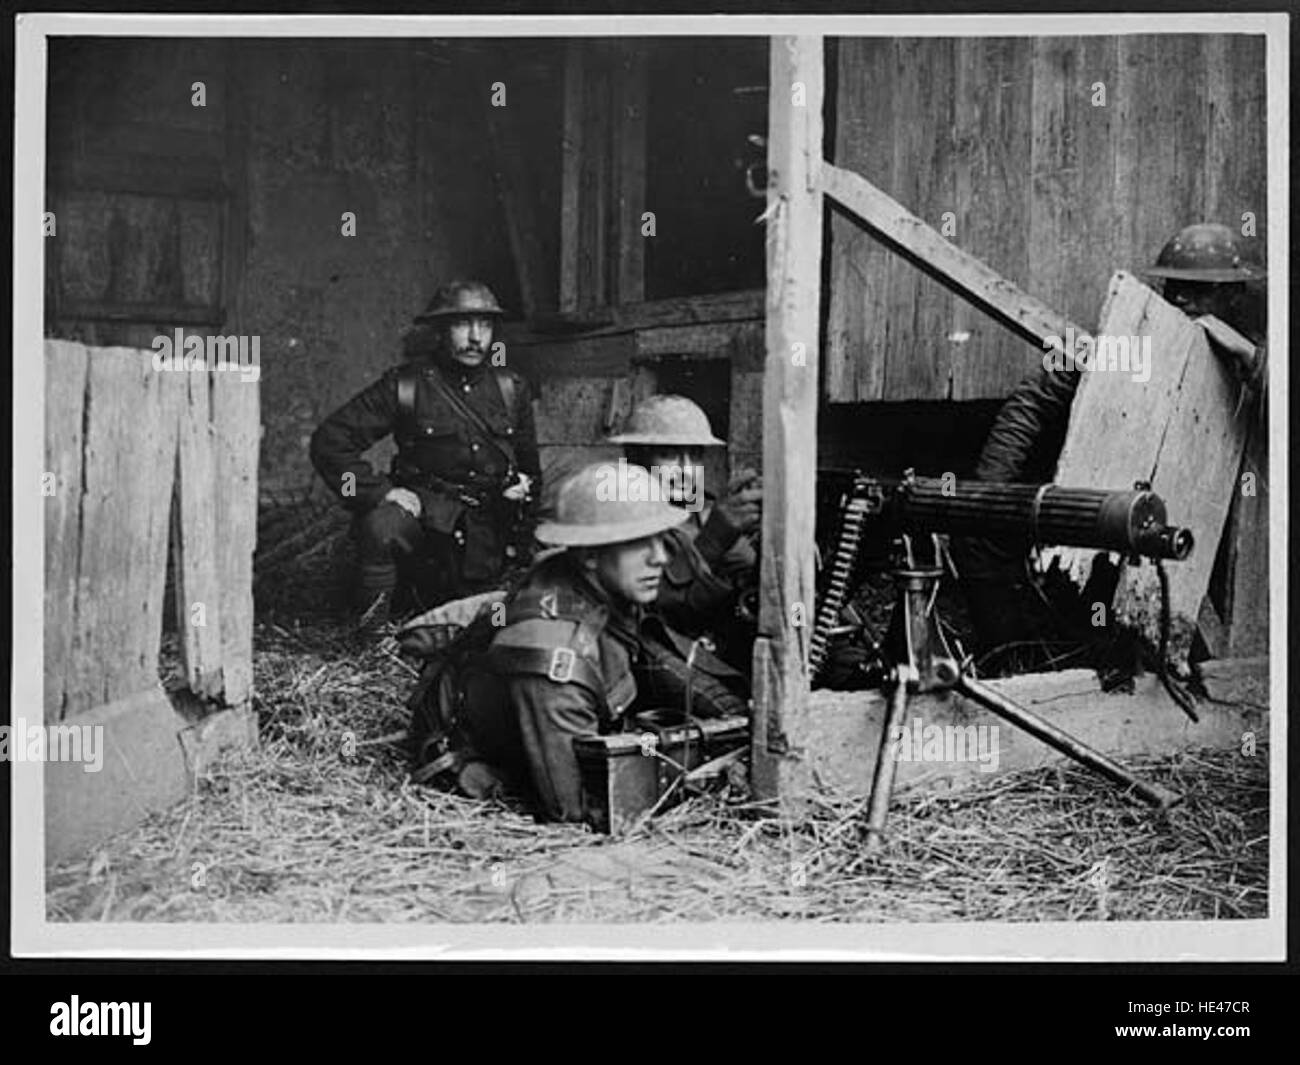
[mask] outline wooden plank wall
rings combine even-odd
[[[1266,197],[1264,48],[1261,37],[1176,35],[1075,38],[842,39],[837,42],[836,127],[827,144],[835,164],[855,169],[942,232],[945,211],[954,213],[954,242],[1086,328],[1096,326],[1109,279],[1116,269],[1137,269],[1151,262],[1167,238],[1184,224],[1205,219],[1240,225],[1243,212],[1254,211],[1263,254]],[[1034,365],[1041,354],[903,262],[845,217],[835,215],[831,227],[831,282],[824,393],[830,402],[1000,398]],[[1092,106],[1097,81],[1105,85],[1106,106]]]
[[[159,373],[151,365],[152,351],[88,348],[76,343],[50,340],[44,345],[47,362],[46,443],[47,469],[55,475],[53,494],[46,497],[46,720],[62,721],[145,692],[161,692],[158,675],[173,491],[178,490],[176,607],[188,681],[195,692],[227,706],[246,705],[251,693],[252,614],[251,563],[255,533],[257,443],[259,431],[257,385],[231,373]],[[204,604],[204,627],[190,624],[192,606]]]

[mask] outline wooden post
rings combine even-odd
[[[809,721],[808,649],[814,606],[814,537],[820,290],[823,215],[819,173],[823,156],[823,39],[809,36],[772,38],[770,66],[765,379],[763,393],[763,458],[765,489],[759,630],[754,652],[753,782],[758,797],[797,798],[812,783],[804,757]]]

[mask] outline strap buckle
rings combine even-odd
[[[556,647],[553,652],[547,675],[550,680],[559,683],[567,683],[573,678],[576,655],[573,649],[566,647]]]

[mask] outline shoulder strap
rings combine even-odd
[[[408,440],[414,435],[416,390],[419,371],[416,366],[409,362],[398,368],[397,381],[397,396],[399,440]]]
[[[518,389],[516,380],[512,372],[503,368],[494,368],[493,372],[506,410],[509,424],[513,427],[517,424],[516,407],[518,395]]]
[[[487,653],[486,660],[499,675],[526,674],[542,676],[558,684],[574,683],[584,688],[595,697],[602,707],[607,702],[603,681],[596,666],[572,648],[562,645],[546,648],[493,645]]]

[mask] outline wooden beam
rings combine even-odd
[[[628,332],[643,329],[750,320],[759,321],[764,319],[765,294],[762,288],[698,296],[679,297],[614,306],[578,313],[543,314],[531,323],[532,330],[513,328],[510,333],[514,343],[553,343],[557,336],[594,336]]]
[[[818,171],[823,159],[823,40],[818,36],[772,38],[770,68],[767,233],[766,349],[763,400],[765,504],[763,513],[759,632],[754,651],[753,779],[758,796],[797,799],[812,783],[803,757],[809,736],[808,698],[810,689],[807,658],[814,603],[814,538],[819,334],[823,207]]]
[[[962,250],[866,179],[850,170],[824,162],[821,169],[821,186],[824,193],[849,212],[913,264],[1040,348],[1050,336],[1064,338],[1069,328],[1077,338],[1089,332],[1071,323],[1064,315],[1019,288],[976,257]]]
[[[646,135],[647,62],[644,43],[634,38],[620,42],[619,61],[615,68],[615,120],[613,132],[616,167],[614,176],[616,204],[615,267],[614,303],[639,302],[644,299],[645,238],[641,232],[641,216],[646,209]]]
[[[682,326],[660,326],[636,330],[635,335],[636,353],[637,357],[652,357],[668,355],[690,355],[703,358],[731,358],[737,340],[747,340],[755,334],[761,339],[763,328],[761,322],[741,320]]]
[[[581,39],[570,39],[565,45],[563,127],[561,151],[561,259],[559,305],[562,312],[576,311],[579,304],[580,187],[583,147],[583,82],[584,78],[583,43]]]

